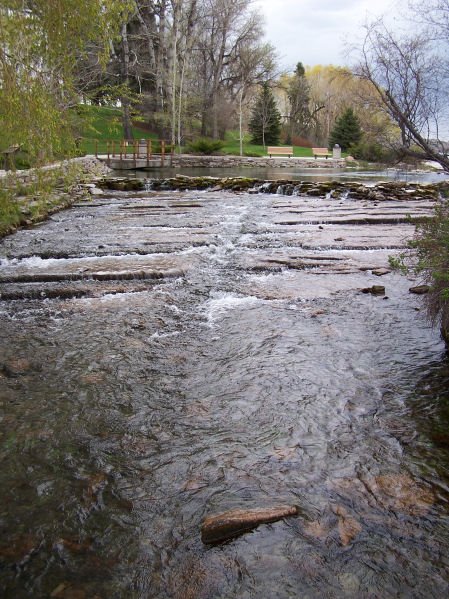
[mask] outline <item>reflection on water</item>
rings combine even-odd
[[[51,221],[5,239],[1,245],[0,436],[0,587],[4,597],[230,599],[445,597],[449,591],[448,465],[447,406],[448,373],[443,344],[420,310],[420,299],[407,292],[411,281],[390,272],[381,278],[387,294],[380,298],[359,291],[380,281],[371,271],[385,264],[389,255],[412,230],[410,224],[366,224],[370,211],[410,212],[407,202],[379,206],[329,199],[219,193],[148,193],[144,198],[120,193],[53,216]],[[204,547],[199,534],[203,516],[235,508],[269,507],[275,504],[297,504],[299,516],[264,526],[217,547]],[[326,222],[338,207],[353,224]],[[312,224],[319,213],[322,225]]]
[[[313,181],[317,182],[342,179],[346,181],[355,181],[373,184],[381,181],[396,181],[430,183],[438,182],[447,179],[449,175],[438,171],[431,171],[401,170],[395,169],[375,170],[312,168],[303,169],[293,168],[274,169],[252,168],[165,168],[159,169],[128,171],[113,171],[118,176],[141,178],[169,178],[179,174],[194,177],[208,176],[213,177],[247,177],[265,180],[275,180],[279,179]]]

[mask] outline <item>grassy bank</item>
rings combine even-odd
[[[123,132],[120,109],[101,106],[88,106],[82,105],[77,108],[76,118],[79,123],[79,150],[81,154],[94,154],[97,140],[100,151],[106,152],[106,141],[114,141],[118,144],[123,138]],[[219,153],[234,155],[240,155],[240,148],[239,135],[237,131],[229,131],[226,136]],[[246,134],[243,141],[243,155],[248,156],[267,156],[266,148],[261,145],[252,144],[250,136]],[[159,136],[151,132],[142,124],[134,123],[133,134],[135,140],[146,139],[158,140]],[[295,157],[313,157],[311,148],[296,146],[293,148]],[[182,152],[188,151],[188,147],[181,147]]]
[[[76,116],[79,134],[78,137],[80,154],[95,154],[95,148],[96,140],[104,146],[106,141],[113,141],[120,142],[123,138],[123,130],[120,109],[101,106],[90,106],[82,105],[77,107]],[[157,139],[157,135],[148,131],[143,127],[136,125],[133,128],[133,135],[135,139]]]

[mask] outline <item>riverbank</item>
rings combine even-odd
[[[69,207],[76,201],[89,196],[89,191],[96,187],[90,182],[95,178],[110,174],[111,170],[103,163],[92,156],[86,156],[56,163],[39,168],[14,171],[0,171],[0,238],[13,232],[22,226],[29,226],[44,220],[56,212]]]

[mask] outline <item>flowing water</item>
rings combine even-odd
[[[0,362],[0,585],[3,597],[230,599],[444,597],[449,595],[449,434],[449,364],[437,331],[426,323],[420,298],[408,292],[413,282],[391,271],[380,278],[372,270],[388,265],[388,256],[398,251],[414,230],[405,216],[429,213],[430,202],[379,202],[210,192],[110,194],[52,216],[49,221],[1,241]],[[298,516],[265,525],[218,546],[204,546],[199,535],[203,517],[234,508],[269,507],[280,504],[298,505]],[[385,297],[360,292],[376,284],[386,286]]]

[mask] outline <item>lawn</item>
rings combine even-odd
[[[240,153],[239,133],[235,131],[229,131],[226,135],[225,141],[221,151],[226,154],[239,155]],[[243,156],[267,156],[267,150],[261,145],[252,144],[250,135],[246,134],[245,133],[243,141]],[[293,149],[293,153],[294,157],[311,157],[313,156],[311,148],[295,146]],[[290,144],[277,144],[281,146]]]
[[[121,112],[119,108],[100,106],[93,106],[81,105],[77,107],[75,119],[79,124],[79,150],[84,154],[94,154],[97,141],[99,153],[107,153],[107,147],[106,142],[114,140],[116,144],[116,151],[118,151],[118,142],[123,139],[123,131],[121,121]],[[225,154],[240,155],[239,135],[238,131],[229,131],[226,136],[221,152]],[[252,144],[250,135],[244,135],[243,156],[267,156],[266,149],[261,145]],[[148,131],[144,126],[139,127],[136,123],[133,128],[134,139],[147,139],[158,140],[158,135]],[[294,157],[313,157],[311,148],[294,146]]]
[[[106,153],[106,141],[113,141],[120,142],[123,138],[123,130],[121,120],[121,113],[120,109],[101,106],[93,106],[81,105],[77,107],[77,116],[75,117],[79,122],[80,139],[79,144],[80,151],[84,154],[95,154],[96,141],[98,141],[98,148],[100,153]],[[133,128],[133,133],[134,139],[157,139],[157,135],[149,132],[143,128],[135,125]]]

